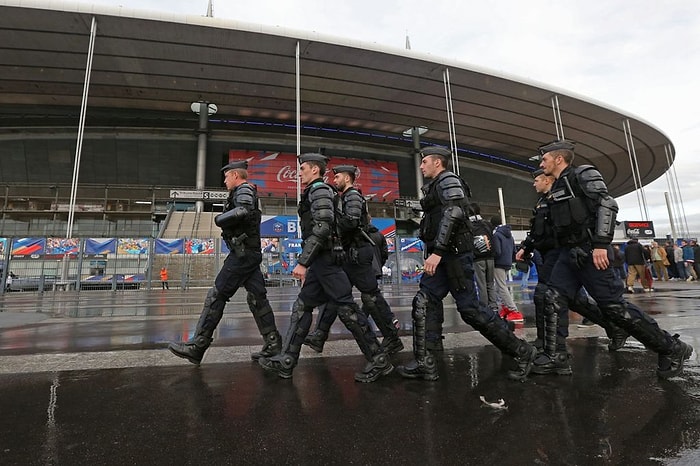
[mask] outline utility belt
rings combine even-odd
[[[230,236],[228,235],[222,236],[225,243],[230,251],[238,258],[243,258],[245,255],[245,241],[248,237],[246,233],[244,233],[236,237]]]

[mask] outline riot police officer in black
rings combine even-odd
[[[361,372],[354,374],[357,382],[372,382],[393,370],[393,366],[370,327],[367,319],[353,299],[351,284],[342,268],[345,254],[336,236],[336,219],[337,195],[334,188],[323,181],[328,158],[321,154],[310,153],[299,155],[299,177],[305,188],[298,207],[302,237],[302,249],[293,272],[294,277],[302,280],[301,290],[292,307],[290,326],[284,340],[280,354],[269,358],[259,358],[259,365],[283,378],[291,378],[299,357],[302,345],[309,331],[314,307],[325,303],[327,308],[338,315],[345,326],[353,335],[368,363]]]
[[[381,345],[387,354],[393,354],[403,350],[403,344],[398,336],[398,329],[393,325],[394,315],[378,287],[377,272],[381,273],[381,267],[375,257],[375,245],[368,232],[370,223],[365,199],[362,194],[354,185],[357,168],[352,165],[340,165],[333,168],[334,176],[334,184],[340,194],[339,210],[337,214],[337,228],[346,258],[343,268],[351,283],[361,292],[362,310],[366,316],[371,316],[384,338]],[[321,352],[336,316],[332,308],[326,306],[319,312],[316,330],[307,336],[305,343],[317,352]]]
[[[473,258],[473,239],[468,218],[469,210],[468,188],[462,179],[446,169],[451,152],[443,147],[428,147],[421,151],[422,158],[420,168],[424,177],[431,179],[422,189],[424,196],[421,202],[424,212],[420,228],[420,238],[424,243],[425,254],[424,271],[419,284],[419,290],[413,300],[412,308],[413,326],[413,350],[415,359],[404,366],[397,367],[397,371],[406,378],[420,378],[426,380],[437,380],[439,376],[434,356],[427,346],[427,338],[436,338],[436,334],[426,334],[426,322],[431,314],[437,312],[439,305],[449,292],[454,298],[462,320],[477,330],[503,352],[513,357],[518,366],[509,372],[509,377],[515,380],[522,380],[527,377],[537,352],[533,346],[516,337],[505,321],[478,300],[474,281]]]
[[[362,310],[366,316],[371,316],[384,338],[381,345],[387,354],[393,354],[403,350],[403,344],[398,336],[398,330],[393,323],[395,317],[379,288],[377,278],[377,270],[381,275],[380,266],[375,258],[375,245],[368,232],[370,223],[365,199],[362,194],[354,185],[357,167],[350,165],[340,165],[333,168],[335,186],[340,194],[337,216],[337,229],[346,258],[343,268],[351,283],[361,292]],[[316,351],[321,352],[336,316],[332,307],[325,306],[318,314],[316,330],[307,336],[304,343]]]
[[[277,330],[272,309],[268,300],[263,276],[260,267],[262,256],[260,245],[260,228],[261,216],[256,187],[247,182],[247,174],[248,162],[244,160],[231,162],[222,168],[225,185],[230,192],[223,212],[215,217],[215,224],[222,229],[222,236],[230,251],[226,258],[213,286],[206,295],[204,306],[192,338],[186,342],[169,344],[169,348],[175,355],[186,359],[195,364],[199,364],[213,339],[213,333],[223,316],[224,308],[229,300],[242,285],[247,291],[247,302],[264,341],[264,345],[260,352],[252,353],[252,359],[278,354],[281,348],[281,337]]]
[[[554,314],[562,306],[566,307],[572,302],[582,285],[597,304],[605,318],[631,335],[658,355],[657,376],[663,379],[679,375],[693,351],[691,346],[680,340],[679,335],[671,335],[659,327],[657,322],[635,305],[626,301],[623,297],[624,287],[622,281],[616,279],[610,264],[612,253],[611,243],[613,238],[618,205],[609,193],[600,172],[590,165],[572,166],[574,155],[574,143],[564,140],[558,140],[540,147],[541,160],[540,167],[546,175],[552,175],[556,178],[548,202],[555,236],[560,252],[552,271],[545,297],[545,304]]]
[[[535,249],[540,253],[543,262],[538,267],[538,281],[533,297],[535,306],[536,338],[534,344],[541,353],[535,361],[531,374],[544,374],[571,375],[572,373],[566,342],[568,335],[569,311],[567,307],[561,306],[557,309],[545,306],[545,297],[552,270],[559,256],[559,251],[551,222],[548,201],[555,178],[539,169],[532,173],[534,179],[533,186],[540,196],[533,210],[533,215],[530,221],[530,229],[516,256],[516,261],[527,260]],[[605,319],[597,305],[582,288],[571,303],[571,309],[604,328],[610,340],[608,347],[610,351],[615,351],[623,346],[628,336],[626,332]]]

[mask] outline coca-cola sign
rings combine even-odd
[[[281,197],[295,197],[297,190],[297,159],[294,154],[288,153],[240,150],[231,149],[229,153],[229,161],[240,160],[248,160],[249,164],[248,173],[249,181],[257,185],[259,195],[263,198],[268,196]],[[373,200],[391,202],[399,196],[398,168],[396,163],[361,159],[340,158],[331,156],[327,171],[323,178],[327,182],[332,183],[333,179],[332,167],[339,165],[354,165],[358,167],[355,183],[356,187],[361,190],[364,196]]]
[[[655,233],[653,223],[652,221],[623,221],[626,237],[647,238],[655,238]]]
[[[296,168],[292,168],[291,166],[283,166],[278,172],[276,178],[278,182],[285,182],[292,181],[296,184],[297,176],[297,172]]]

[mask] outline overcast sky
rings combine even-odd
[[[414,1],[367,0],[257,0],[253,1],[213,0],[214,17],[297,29],[402,48],[408,33],[412,50],[536,81],[600,101],[643,119],[668,135],[675,146],[677,157],[674,165],[681,191],[688,226],[692,236],[700,235],[700,134],[700,0],[612,0],[599,2],[588,0],[495,0],[490,2],[455,0]],[[88,3],[204,16],[208,4],[207,0],[94,0]],[[666,176],[644,187],[651,221],[655,222],[657,237],[671,232],[664,196],[669,189]],[[617,198],[621,208],[618,220],[642,219],[636,193]]]

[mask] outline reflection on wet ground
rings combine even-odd
[[[210,356],[198,367],[169,356],[162,342],[188,334],[193,328],[205,291],[196,290],[180,296],[83,297],[71,307],[69,299],[52,301],[61,311],[45,312],[51,300],[34,298],[35,307],[47,314],[44,320],[0,326],[0,361],[6,368],[26,357],[60,361],[91,353],[97,358],[126,353],[146,361],[145,366],[85,370],[69,361],[55,369],[4,371],[0,376],[0,464],[402,464],[638,464],[700,464],[700,366],[695,352],[682,376],[664,382],[654,375],[656,357],[634,340],[617,353],[609,353],[598,329],[577,327],[580,317],[572,316],[570,347],[573,358],[574,376],[532,376],[522,384],[506,379],[502,365],[508,363],[497,350],[446,311],[447,349],[439,358],[441,378],[436,382],[406,381],[394,373],[372,384],[354,383],[353,376],[365,363],[342,325],[333,326],[333,343],[322,357],[305,351],[291,381],[263,372],[238,345],[259,345],[261,341],[249,312],[238,309],[241,299],[236,297],[229,306]],[[688,287],[629,297],[656,316],[661,325],[700,349],[700,289]],[[393,294],[391,301],[403,322],[405,342],[410,342],[410,288]],[[294,289],[270,293],[274,309],[288,309],[295,296]],[[532,315],[527,293],[517,296],[527,316]],[[507,409],[494,409],[480,401],[480,396],[490,403],[503,399]],[[396,365],[412,358],[409,349],[393,357]],[[155,353],[173,365],[150,364],[148,359]],[[277,318],[280,328],[287,329],[288,311],[282,311]],[[530,318],[519,332],[530,339],[532,331]],[[22,305],[31,308],[31,298],[24,295]]]

